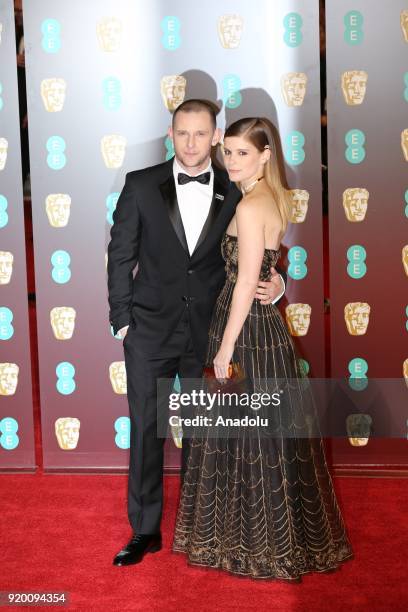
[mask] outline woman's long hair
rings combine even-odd
[[[276,142],[272,131],[267,122],[261,118],[243,118],[231,124],[225,131],[224,138],[229,137],[241,137],[247,140],[256,147],[259,152],[263,152],[265,148],[269,148],[271,152],[270,160],[264,164],[264,178],[270,189],[280,214],[282,222],[282,232],[285,232],[289,219],[290,203],[292,199],[291,192],[285,188],[282,183],[278,164]]]

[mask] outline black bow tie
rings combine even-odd
[[[184,173],[178,173],[178,184],[180,185],[184,185],[190,182],[196,181],[202,184],[208,185],[210,181],[210,172],[206,172],[196,176],[190,176]]]

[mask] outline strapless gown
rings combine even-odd
[[[321,436],[250,435],[244,426],[234,438],[213,438],[202,434],[192,437],[176,521],[173,551],[186,553],[190,564],[210,567],[253,578],[299,580],[302,574],[313,571],[322,572],[333,570],[353,555],[328,469]],[[263,306],[255,299],[236,342],[234,361],[238,360],[256,390],[257,380],[299,380],[302,376],[292,339],[276,305]],[[230,309],[238,268],[238,242],[236,237],[224,234],[221,247],[226,267],[226,281],[216,303],[209,332],[207,364],[211,366],[220,345]],[[271,266],[275,266],[280,256],[278,251],[265,249],[259,280],[268,280]]]

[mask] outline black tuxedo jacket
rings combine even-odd
[[[131,324],[133,329],[132,336],[146,354],[166,356],[166,345],[185,310],[189,309],[193,345],[199,360],[205,359],[209,325],[215,301],[225,281],[224,263],[220,250],[222,235],[233,215],[242,194],[229,180],[226,172],[214,166],[214,191],[209,213],[194,251],[190,256],[178,205],[173,170],[173,159],[162,164],[127,174],[126,181],[113,216],[114,223],[111,230],[111,239],[108,249],[108,282],[110,313],[110,320],[115,333],[125,325]],[[132,272],[137,264],[138,269],[134,279]]]

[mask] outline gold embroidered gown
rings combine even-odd
[[[290,401],[284,408],[286,415],[277,413],[277,419],[285,419],[289,435],[277,434],[273,423],[270,435],[251,435],[247,427],[241,427],[234,437],[212,437],[202,434],[193,436],[178,510],[173,547],[174,551],[186,553],[191,564],[211,567],[254,578],[276,578],[299,581],[301,574],[313,571],[324,572],[335,568],[352,554],[326,462],[321,436],[295,436],[294,423],[305,418],[305,413]],[[265,380],[301,380],[301,374],[291,337],[276,305],[261,306],[255,299],[236,343],[234,361],[239,361],[252,385],[252,391],[265,384]],[[221,248],[226,265],[227,279],[216,303],[210,328],[207,362],[211,366],[220,345],[228,317],[237,274],[238,242],[236,237],[224,234]],[[281,253],[266,248],[259,280],[268,280],[271,266],[275,265]]]

